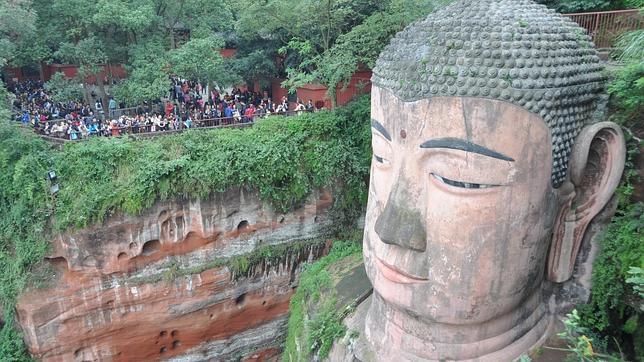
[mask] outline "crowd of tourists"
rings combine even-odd
[[[174,131],[199,127],[209,127],[251,123],[273,114],[290,115],[316,111],[316,107],[310,99],[306,104],[300,100],[290,107],[287,98],[283,97],[279,103],[275,103],[266,92],[262,94],[237,88],[222,94],[217,90],[211,89],[197,82],[171,77],[172,87],[165,101],[146,102],[135,108],[125,109],[123,104],[118,104],[112,96],[108,97],[107,107],[103,106],[103,99],[92,92],[93,107],[84,101],[54,102],[40,81],[29,81],[12,84],[8,88],[14,95],[13,105],[16,119],[41,134],[53,137],[75,140],[96,136],[117,136],[128,134]]]

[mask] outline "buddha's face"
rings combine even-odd
[[[552,166],[551,145],[548,127],[540,117],[512,104],[480,98],[440,97],[405,103],[388,91],[374,86],[372,92],[372,111],[373,157],[364,242],[365,265],[376,292],[391,306],[427,320],[453,324],[478,323],[506,313],[515,308],[539,288],[542,281],[557,205],[550,179]]]

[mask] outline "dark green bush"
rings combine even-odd
[[[644,119],[644,61],[636,61],[628,64],[623,68],[614,73],[614,79],[611,83],[608,88],[609,93],[613,96],[613,101],[616,112],[614,119],[624,126],[644,130],[644,125],[641,124]]]
[[[317,354],[322,359],[328,356],[334,340],[346,332],[340,315],[341,311],[337,309],[335,291],[332,284],[332,277],[329,271],[330,266],[348,257],[361,257],[360,233],[355,233],[351,240],[345,241],[335,241],[329,254],[312,264],[305,265],[295,294],[291,300],[289,308],[290,313],[288,325],[288,334],[283,355],[283,361],[300,361],[311,360],[311,356]],[[315,314],[312,319],[308,320],[310,308],[316,308]]]
[[[634,185],[640,178],[635,160],[642,145],[640,140],[634,136],[643,132],[642,117],[644,110],[644,63],[641,59],[642,32],[638,31],[624,35],[619,43],[623,50],[620,57],[627,64],[613,73],[613,78],[608,88],[611,98],[611,119],[624,127],[627,140],[627,160],[622,185],[618,190],[619,204],[617,212],[600,241],[601,249],[593,268],[591,296],[589,303],[579,307],[581,326],[589,331],[597,348],[613,352],[623,350],[639,360],[644,360],[644,320],[640,306],[643,302],[634,285],[627,281],[634,276],[628,272],[644,266],[644,204],[633,199]]]
[[[637,340],[633,338],[636,331],[644,327],[644,321],[641,317],[641,312],[638,307],[638,298],[632,284],[625,282],[631,276],[628,272],[631,267],[644,267],[644,206],[642,202],[629,205],[616,216],[606,231],[601,241],[601,251],[594,264],[592,283],[592,294],[590,303],[580,307],[580,315],[583,326],[595,332],[599,339],[596,343],[612,346],[611,350],[626,349],[644,345],[644,340]],[[620,346],[615,345],[616,341]]]

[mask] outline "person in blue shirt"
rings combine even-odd
[[[97,122],[94,120],[88,127],[88,132],[90,136],[97,135],[99,131],[99,128]]]
[[[230,105],[228,105],[225,109],[224,114],[226,119],[225,120],[225,124],[226,124],[230,123],[233,117],[234,112],[233,111],[233,107]]]

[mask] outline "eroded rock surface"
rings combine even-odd
[[[30,352],[37,358],[47,361],[142,361],[170,359],[180,361],[256,359],[274,355],[285,332],[289,301],[298,277],[300,262],[317,258],[325,252],[326,245],[322,240],[331,223],[328,213],[332,200],[328,192],[314,193],[303,207],[286,214],[278,213],[255,195],[238,189],[203,200],[179,200],[158,203],[139,216],[114,215],[102,225],[58,235],[53,241],[53,251],[49,259],[59,275],[55,283],[45,289],[34,290],[21,295],[18,306],[19,319]],[[268,257],[258,258],[258,250],[264,250]],[[305,241],[318,238],[317,242]]]

